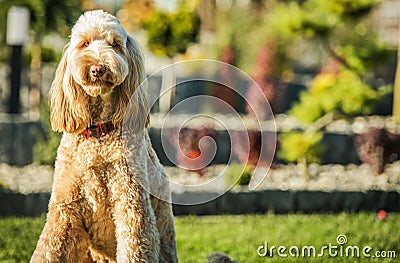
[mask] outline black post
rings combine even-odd
[[[11,72],[11,77],[10,75],[11,83],[11,90],[9,100],[9,109],[8,113],[12,113],[11,114],[20,112],[20,92],[21,78],[22,56],[22,45],[12,45],[12,53],[10,62]]]

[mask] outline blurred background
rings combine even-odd
[[[103,9],[117,16],[129,33],[137,39],[145,51],[147,71],[148,75],[174,62],[203,58],[219,60],[236,66],[250,75],[260,87],[267,98],[276,117],[278,128],[285,133],[280,140],[280,160],[291,162],[308,162],[321,161],[320,143],[322,136],[318,133],[337,120],[345,120],[346,124],[333,126],[342,134],[350,130],[363,135],[370,127],[382,129],[374,133],[396,132],[398,128],[390,116],[398,114],[394,85],[399,42],[400,0],[369,0],[361,1],[339,0],[319,1],[315,0],[289,1],[267,0],[174,0],[170,1],[130,0],[70,0],[66,1],[46,0],[37,1],[1,0],[0,51],[0,161],[15,165],[22,165],[35,162],[50,164],[54,161],[54,152],[59,136],[49,132],[47,94],[63,48],[67,42],[71,27],[84,10]],[[178,86],[165,105],[154,105],[152,112],[167,112],[169,108],[188,96],[206,94],[218,97],[231,105],[244,116],[253,114],[248,104],[257,106],[258,100],[249,83],[243,83],[247,98],[241,98],[228,88],[197,84],[196,90]],[[360,161],[356,155],[344,159],[336,158],[335,162],[346,163]],[[11,19],[13,12],[19,10],[23,17]],[[299,133],[296,129],[306,130],[310,125],[313,132]],[[305,148],[297,153],[293,148]],[[382,168],[376,167],[377,173],[382,172]],[[391,161],[398,158],[391,154]],[[328,155],[325,161],[333,161]]]

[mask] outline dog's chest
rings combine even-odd
[[[96,138],[83,139],[78,142],[74,158],[78,174],[80,174],[80,178],[76,178],[81,182],[81,197],[87,202],[90,209],[94,214],[99,213],[96,211],[107,209],[113,205],[112,189],[119,177],[124,175],[120,172],[127,170],[122,144],[120,136],[114,136],[117,134],[113,133],[100,139]],[[104,211],[100,211],[101,215]]]
[[[101,138],[94,138],[92,137],[88,139],[81,138],[76,145],[78,145],[74,156],[77,162],[81,164],[80,168],[83,172],[89,170],[93,170],[92,173],[94,172],[98,175],[102,177],[104,173],[110,173],[113,167],[123,165],[125,156],[124,149],[121,136],[120,131],[116,130]]]
[[[98,140],[86,141],[81,145],[85,152],[80,158],[85,159],[84,165],[81,167],[83,188],[81,189],[81,193],[83,200],[86,204],[87,210],[87,221],[85,222],[86,228],[92,241],[93,246],[99,250],[103,251],[107,251],[111,254],[115,254],[115,242],[109,242],[115,239],[115,228],[113,220],[114,201],[113,190],[118,177],[125,176],[120,171],[125,169],[125,164],[123,148],[119,138],[114,138],[114,140],[106,140],[102,141]]]

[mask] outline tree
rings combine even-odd
[[[191,11],[184,9],[180,9],[173,13],[155,10],[153,14],[143,25],[147,32],[147,44],[151,51],[158,55],[165,55],[170,58],[172,58],[176,55],[185,53],[190,44],[197,41],[197,36],[199,32],[200,22],[199,18],[195,11]]]
[[[302,93],[299,102],[295,104],[289,112],[289,114],[297,118],[306,128],[301,132],[286,133],[280,138],[281,144],[280,156],[287,161],[301,163],[305,169],[304,174],[308,180],[307,165],[312,162],[320,162],[319,156],[324,152],[321,143],[323,135],[320,131],[335,119],[339,117],[351,117],[361,115],[370,114],[374,106],[388,91],[387,87],[383,87],[378,90],[373,89],[361,80],[359,76],[350,70],[341,68],[337,69],[328,66],[329,70],[323,70],[314,78],[307,91]]]
[[[199,17],[195,11],[189,10],[185,7],[182,1],[180,7],[176,12],[172,13],[163,11],[155,10],[148,20],[144,21],[143,26],[147,32],[147,44],[149,48],[154,54],[167,56],[170,60],[172,65],[173,57],[179,54],[184,54],[190,44],[197,41],[200,25],[200,21]],[[172,68],[168,68],[163,71],[161,91],[164,95],[159,98],[159,108],[161,112],[167,112],[169,109],[174,96],[175,91],[174,88],[169,88],[175,86],[175,74]]]
[[[369,13],[380,1],[376,0],[352,1],[348,0],[308,0],[300,2],[296,1],[278,3],[269,18],[269,34],[276,35],[278,40],[285,43],[292,42],[290,49],[298,51],[302,43],[312,43],[315,50],[320,50],[324,57],[321,71],[313,80],[306,91],[301,94],[299,102],[290,110],[289,114],[296,117],[305,127],[303,132],[289,133],[281,137],[281,147],[280,156],[288,161],[296,161],[306,166],[310,162],[317,162],[322,150],[320,144],[322,137],[320,131],[334,119],[340,117],[349,117],[371,113],[374,104],[388,92],[388,87],[382,87],[378,90],[371,87],[368,81],[374,66],[384,61],[392,52],[381,43],[369,18]],[[307,170],[304,171],[307,179]]]

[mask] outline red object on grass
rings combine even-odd
[[[380,220],[384,220],[387,216],[387,212],[384,210],[379,210],[377,213],[377,218]]]

